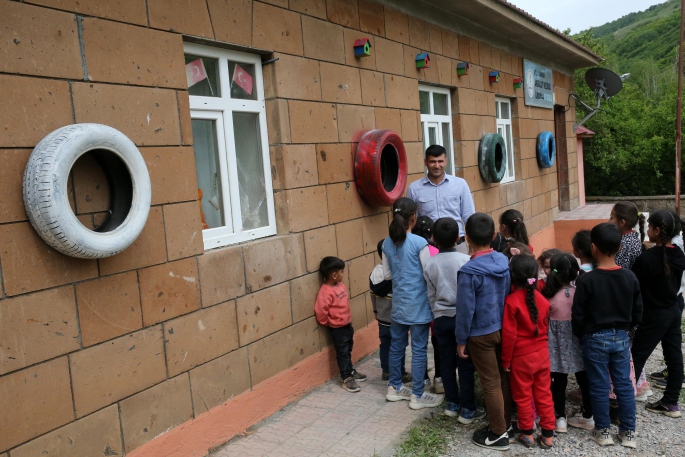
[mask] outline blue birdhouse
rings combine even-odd
[[[417,69],[424,68],[429,68],[429,66],[430,58],[428,53],[418,53],[415,59],[416,63],[416,67]]]
[[[371,46],[370,42],[368,38],[361,38],[354,41],[354,51],[355,57],[363,57],[370,56],[370,50]]]
[[[489,81],[491,84],[498,83],[500,78],[500,74],[499,71],[491,71],[489,74]]]
[[[459,62],[457,65],[457,73],[459,76],[464,75],[468,75],[469,68],[469,64],[466,62]]]

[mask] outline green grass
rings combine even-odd
[[[431,413],[429,416],[419,420],[414,425],[408,432],[407,436],[403,442],[397,447],[397,457],[432,457],[444,454],[446,450],[450,435],[454,433],[457,422],[455,418],[448,417],[438,413]]]

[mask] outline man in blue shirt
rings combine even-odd
[[[428,171],[427,176],[410,184],[406,196],[416,202],[418,206],[418,216],[427,216],[434,221],[442,217],[450,217],[457,221],[459,228],[459,238],[457,250],[464,253],[468,253],[464,239],[464,228],[466,221],[475,211],[474,202],[468,184],[464,179],[444,173],[447,162],[446,149],[439,145],[431,145],[426,149],[425,158],[425,165]]]

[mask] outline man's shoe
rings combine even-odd
[[[565,417],[560,417],[556,419],[556,423],[555,432],[558,433],[566,433],[568,432],[567,425],[567,421]]]
[[[577,415],[579,416],[572,417],[567,419],[567,424],[570,426],[587,430],[593,430],[595,427],[595,423],[592,417],[587,419],[581,416],[583,415]]]
[[[411,396],[411,390],[405,386],[402,386],[399,390],[394,388],[393,386],[388,386],[388,391],[386,395],[386,400],[393,402],[398,401],[406,400],[410,400]]]
[[[603,446],[613,445],[615,444],[610,434],[610,429],[608,428],[602,429],[598,429],[594,428],[591,433],[591,437],[598,445]]]
[[[663,378],[665,379],[655,380],[654,380],[652,385],[660,389],[666,389],[667,385],[667,378]],[[682,385],[682,388],[685,388],[685,380]]]
[[[667,378],[668,374],[668,370],[664,368],[664,370],[659,371],[651,373],[652,374],[647,375],[648,378],[655,381],[658,380],[662,380]]]
[[[651,403],[647,403],[645,407],[648,411],[656,413],[665,415],[672,418],[681,418],[681,413],[679,410],[679,404],[672,405],[666,404],[661,401]]]
[[[636,444],[635,431],[630,430],[626,431],[619,431],[618,438],[621,445],[630,448],[636,448]]]
[[[453,417],[457,417],[461,408],[459,404],[451,402],[446,402],[445,410],[444,413],[446,416]]]
[[[435,377],[433,383],[434,391],[436,394],[440,394],[444,393],[444,388],[443,383],[441,377]]]
[[[383,371],[382,374],[382,381],[388,381],[389,379],[389,372],[387,371]],[[403,381],[404,383],[404,378]]]
[[[443,400],[445,399],[445,395],[433,394],[429,394],[428,392],[424,392],[421,396],[417,398],[415,394],[411,394],[411,400],[409,400],[409,406],[411,409],[434,408],[441,405]]]
[[[360,373],[355,369],[353,369],[352,373],[352,377],[358,382],[363,382],[367,380],[367,376],[364,374]]]
[[[485,448],[490,449],[501,451],[509,450],[510,446],[509,440],[508,436],[506,432],[499,436],[494,434],[488,430],[487,434],[478,433],[474,433],[472,440],[475,445]]]
[[[467,425],[472,423],[476,420],[481,419],[486,416],[486,410],[482,407],[478,406],[475,410],[470,410],[462,406],[458,419],[458,421],[463,424]]]
[[[355,393],[360,391],[361,390],[359,386],[354,378],[350,376],[344,380],[343,380],[341,384],[343,389],[347,390],[349,392]]]
[[[508,429],[507,428],[507,433],[509,440],[509,444],[513,444],[517,442],[517,434],[521,434],[521,430],[518,427],[518,421],[512,421]]]

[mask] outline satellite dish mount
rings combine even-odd
[[[600,110],[601,103],[603,98],[608,103],[610,99],[621,91],[622,87],[622,81],[626,79],[629,75],[618,76],[617,74],[609,70],[601,68],[590,68],[585,74],[585,80],[589,87],[594,91],[596,98],[596,107],[593,108],[584,102],[575,94],[569,95],[574,99],[589,112],[578,124],[574,124],[574,131],[583,124]]]

